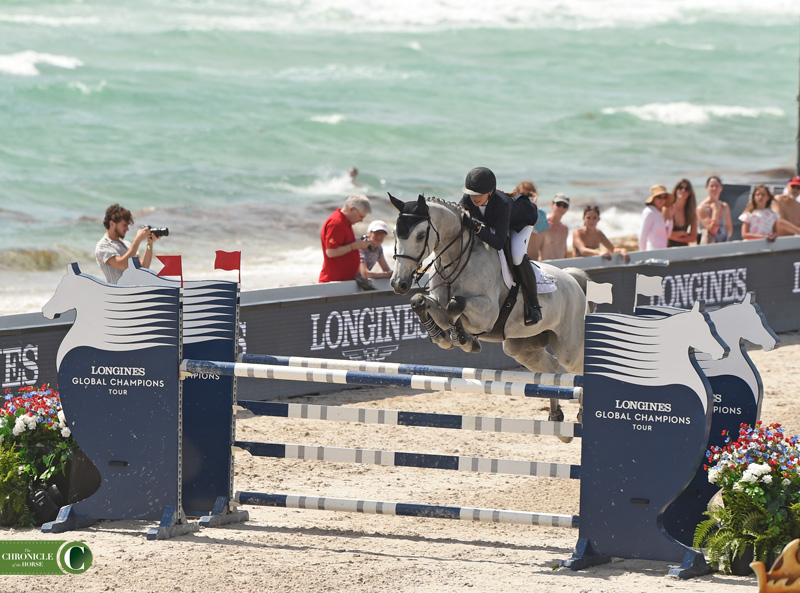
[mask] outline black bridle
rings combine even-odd
[[[399,218],[409,218],[425,220],[427,224],[425,238],[421,252],[416,257],[408,255],[394,253],[393,259],[403,258],[411,260],[418,266],[414,274],[413,280],[417,285],[433,264],[436,273],[448,287],[448,291],[453,282],[459,277],[468,263],[474,238],[473,233],[469,232],[466,244],[464,244],[463,237],[465,226],[463,216],[460,220],[461,225],[459,233],[444,247],[428,265],[420,269],[421,264],[425,256],[431,231],[432,229],[436,236],[436,243],[429,251],[435,253],[437,248],[441,241],[440,234],[434,225],[430,215],[423,215],[407,213],[400,213]],[[451,263],[444,266],[438,265],[444,253],[458,240],[461,241],[461,249],[458,255]],[[456,266],[450,274],[446,275],[447,269],[452,266]],[[462,261],[466,252],[466,260]]]

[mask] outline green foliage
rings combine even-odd
[[[28,506],[27,497],[29,477],[24,473],[20,471],[23,461],[17,452],[11,448],[0,448],[0,524],[18,526],[32,526],[34,523],[32,510]]]
[[[709,450],[709,481],[721,486],[722,505],[712,507],[706,514],[709,518],[700,523],[696,529],[693,543],[696,548],[705,547],[708,560],[727,572],[738,559],[762,561],[769,566],[780,553],[786,544],[800,536],[800,475],[797,470],[800,453],[797,436],[786,436],[779,424],[764,426],[759,421],[753,429],[742,425],[738,440],[731,442],[729,438],[724,447]]]

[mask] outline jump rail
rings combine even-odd
[[[330,462],[453,470],[465,472],[504,474],[558,478],[580,479],[581,466],[573,464],[448,455],[407,452],[400,452],[366,449],[245,441],[235,441],[233,446],[247,451],[254,456],[289,459],[298,459]]]
[[[412,412],[380,409],[276,402],[250,401],[238,401],[238,407],[251,411],[255,415],[276,417],[363,423],[373,424],[424,427],[506,433],[516,433],[580,438],[582,433],[581,424],[577,423],[480,416]]]
[[[414,375],[434,376],[491,381],[506,381],[566,387],[583,387],[583,376],[565,373],[561,374],[524,372],[414,364],[391,363],[350,360],[336,360],[320,358],[251,354],[243,354],[238,357],[238,361],[244,363],[277,365],[281,366],[315,368]]]
[[[431,376],[401,375],[367,372],[288,367],[283,366],[184,359],[181,364],[181,372],[185,374],[214,374],[214,375],[272,379],[381,386],[396,386],[422,390],[462,393],[482,393],[494,395],[508,395],[554,399],[573,400],[580,400],[584,390],[580,387],[566,387],[499,381],[489,381]]]
[[[316,510],[363,513],[371,514],[449,519],[478,522],[504,523],[555,527],[574,528],[579,527],[579,516],[491,509],[374,501],[353,499],[247,492],[236,492],[234,499],[236,503],[249,505]]]

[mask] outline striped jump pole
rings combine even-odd
[[[402,375],[383,373],[291,367],[271,365],[194,360],[186,359],[181,362],[181,374],[210,374],[226,376],[288,380],[325,383],[404,387],[419,390],[477,394],[506,395],[569,400],[580,400],[583,391],[581,387],[565,387],[501,381],[490,381],[432,376]]]
[[[384,515],[436,518],[480,522],[504,523],[556,527],[577,528],[579,524],[579,516],[490,509],[390,502],[282,494],[272,494],[248,492],[235,492],[234,501],[241,504],[287,508],[347,512]]]
[[[293,444],[244,441],[235,441],[233,447],[246,450],[254,456],[289,459],[296,459],[343,463],[452,470],[466,472],[502,474],[559,478],[580,479],[581,466],[573,464],[487,458],[466,456],[386,451],[369,449],[347,448]]]
[[[281,366],[328,369],[429,376],[436,376],[467,379],[476,379],[486,381],[505,381],[546,385],[583,387],[583,375],[542,373],[512,371],[413,364],[389,363],[371,361],[341,360],[318,358],[254,354],[243,354],[238,357],[238,361],[244,363],[277,365]]]
[[[557,436],[564,437],[582,437],[581,424],[576,423],[493,417],[400,411],[380,409],[277,402],[249,401],[239,401],[238,406],[257,415],[263,416],[372,424],[424,427],[491,432]]]

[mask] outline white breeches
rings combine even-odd
[[[525,227],[518,232],[511,230],[510,233],[510,239],[512,259],[514,265],[521,265],[523,258],[527,253],[527,246],[534,227],[530,225]]]

